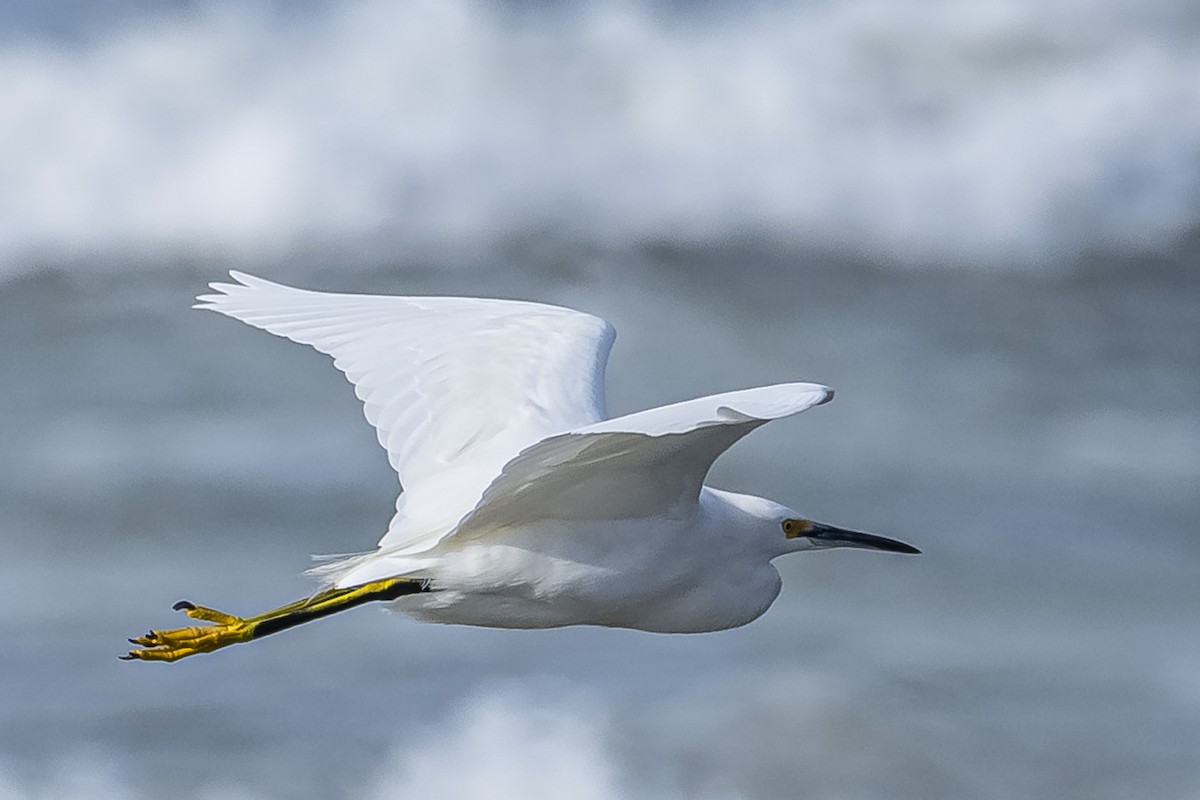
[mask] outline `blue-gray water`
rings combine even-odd
[[[1014,0],[966,13],[952,3],[761,4],[745,15],[644,5],[485,9],[469,3],[191,9],[147,17],[140,3],[115,4],[122,14],[15,11],[0,52],[5,182],[0,197],[0,798],[855,798],[1194,798],[1200,791],[1200,268],[1195,16],[1170,3],[1107,3],[1108,16]],[[609,407],[615,414],[720,390],[804,378],[835,386],[835,402],[755,433],[717,462],[713,484],[767,495],[823,520],[912,541],[921,558],[841,551],[781,558],[786,588],[767,616],[739,631],[686,637],[591,629],[512,632],[430,626],[363,608],[262,641],[167,666],[118,662],[127,636],[177,622],[169,606],[181,597],[248,614],[306,594],[308,554],[365,550],[391,515],[396,481],[345,380],[318,354],[215,315],[187,310],[194,296],[231,266],[319,289],[518,297],[578,307],[607,317],[620,332],[609,370]]]
[[[0,764],[15,797],[54,795],[88,775],[113,796],[222,796],[227,791],[282,797],[410,796],[414,787],[500,781],[546,783],[545,797],[584,781],[598,796],[1189,797],[1200,785],[1195,749],[1200,737],[1199,545],[1196,541],[1200,293],[1194,263],[1127,265],[1064,281],[971,274],[902,274],[734,247],[725,251],[650,250],[602,257],[515,250],[511,261],[444,272],[397,263],[358,271],[310,270],[287,276],[312,286],[533,296],[605,313],[621,331],[609,375],[615,412],[727,388],[798,377],[825,380],[840,390],[835,403],[756,433],[717,463],[716,484],[763,492],[824,519],[907,538],[926,550],[920,559],[841,551],[782,559],[786,590],[766,617],[739,632],[673,637],[589,629],[526,633],[431,627],[363,609],[252,645],[168,666],[118,663],[125,636],[175,622],[168,606],[180,596],[250,613],[305,593],[306,554],[367,548],[388,520],[395,481],[347,385],[322,356],[213,315],[185,310],[209,268],[82,277],[53,271],[9,282],[0,293],[5,457],[0,512],[7,552],[1,567]]]

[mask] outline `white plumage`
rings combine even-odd
[[[703,480],[716,457],[756,427],[829,401],[833,391],[813,383],[790,383],[719,394],[610,419],[605,414],[603,373],[616,334],[608,323],[588,314],[535,303],[469,298],[368,296],[305,291],[234,272],[235,283],[215,283],[197,304],[329,354],[351,382],[403,485],[394,516],[376,551],[317,568],[339,588],[397,576],[427,579],[432,590],[395,599],[394,608],[425,620],[502,627],[538,627],[595,624],[661,631],[706,631],[743,625],[767,610],[781,585],[771,560],[785,552],[844,545],[916,553],[899,542],[813,523],[773,501],[706,488]]]

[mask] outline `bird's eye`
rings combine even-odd
[[[802,519],[787,519],[782,522],[782,528],[787,538],[792,539],[809,535],[814,527],[814,523],[808,520]]]

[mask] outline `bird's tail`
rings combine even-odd
[[[355,554],[312,556],[317,564],[305,572],[306,576],[321,582],[323,586],[343,588],[383,579],[402,578],[413,580],[425,580],[431,577],[427,572],[428,561],[417,558],[407,559],[399,556],[396,548],[384,548],[368,552]]]
[[[311,557],[315,565],[304,572],[305,576],[316,581],[323,586],[334,585],[342,578],[375,556],[378,551],[371,551],[349,554],[316,554]]]

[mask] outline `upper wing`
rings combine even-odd
[[[474,506],[486,486],[521,449],[550,436],[604,419],[604,370],[616,334],[605,320],[572,310],[534,303],[472,298],[378,296],[323,293],[292,288],[233,271],[237,284],[211,283],[217,293],[200,296],[196,307],[213,310],[329,354],[353,385],[404,488],[388,536],[402,538],[449,523],[451,527]]]
[[[541,520],[611,520],[666,514],[697,501],[706,475],[716,458],[736,441],[769,420],[794,414],[832,399],[833,391],[824,386],[808,383],[790,383],[714,395],[599,422],[537,442],[508,463],[484,493],[479,503],[451,535],[455,541],[476,538],[499,528]]]

